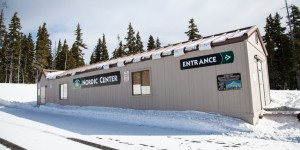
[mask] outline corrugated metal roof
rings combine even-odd
[[[205,50],[209,50],[217,46],[233,43],[240,42],[244,40],[255,31],[259,30],[256,26],[248,27],[227,32],[209,36],[194,40],[182,42],[183,43],[178,43],[149,51],[144,52],[133,55],[126,56],[121,58],[114,59],[103,62],[85,66],[62,72],[60,74],[56,74],[55,78],[54,78],[51,72],[46,75],[51,75],[51,79],[64,77],[65,76],[70,76],[83,73],[84,72],[88,72],[96,70],[107,69],[114,67],[122,67],[126,65],[131,63],[135,63],[152,59],[159,59],[163,57],[174,55],[176,57],[181,56],[188,52],[198,50],[202,51]]]

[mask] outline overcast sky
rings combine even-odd
[[[186,41],[188,37],[183,33],[188,30],[188,23],[189,19],[194,18],[201,35],[206,36],[240,28],[256,25],[259,27],[261,33],[264,33],[264,29],[266,17],[271,13],[279,12],[282,16],[286,16],[286,10],[282,9],[285,5],[284,0],[6,0],[8,4],[8,8],[5,12],[6,24],[8,24],[14,12],[18,12],[18,15],[21,20],[22,32],[27,34],[31,32],[35,38],[39,26],[46,22],[48,31],[53,44],[61,38],[62,42],[65,38],[70,48],[75,39],[75,30],[78,22],[82,28],[83,40],[87,45],[88,49],[84,51],[85,55],[85,62],[88,63],[92,52],[96,44],[98,39],[104,33],[106,36],[107,44],[111,57],[111,53],[117,46],[117,36],[119,34],[124,43],[124,38],[126,35],[129,22],[131,22],[135,32],[139,31],[145,48],[147,47],[147,42],[150,34],[159,38],[163,46],[168,44]],[[289,4],[293,4],[300,7],[300,0],[287,0]]]

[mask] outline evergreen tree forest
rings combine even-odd
[[[86,44],[83,42],[81,29],[78,23],[75,33],[76,39],[71,48],[69,46],[65,39],[63,44],[59,39],[58,45],[55,49],[55,51],[52,50],[52,42],[49,35],[46,22],[37,28],[36,42],[33,41],[33,35],[30,33],[27,35],[21,32],[22,27],[20,18],[18,17],[18,13],[16,12],[11,19],[7,27],[6,28],[3,10],[1,10],[0,19],[0,83],[35,83],[41,73],[43,69],[47,69],[64,70],[71,69],[85,65],[83,57],[83,50],[87,48]],[[105,59],[108,59],[108,54],[107,52]]]
[[[283,18],[287,21],[288,26],[290,18],[290,24],[291,28],[287,28],[281,24],[282,17],[277,13],[273,15],[271,13],[266,19],[264,42],[268,51],[268,65],[270,84],[271,89],[299,89],[300,83],[300,31],[300,15],[299,8],[293,5],[292,5],[289,11],[290,13],[289,18]]]
[[[58,70],[66,70],[80,67],[85,65],[84,56],[84,51],[88,48],[82,37],[83,33],[79,23],[77,24],[74,35],[75,36],[75,40],[70,46],[66,39],[62,41],[60,39],[57,44],[52,42],[47,28],[47,24],[43,23],[37,28],[36,41],[33,41],[34,37],[31,33],[27,34],[22,33],[22,24],[17,12],[13,15],[7,27],[5,24],[5,15],[1,9],[0,20],[0,83],[35,83],[41,74],[43,69]],[[99,39],[90,57],[90,64],[97,63],[121,57],[144,52],[143,42],[139,32],[135,33],[131,23],[129,23],[127,35],[124,43],[118,35],[118,44],[112,54],[110,59],[105,34]],[[157,45],[154,46],[160,46],[159,39],[157,38]]]

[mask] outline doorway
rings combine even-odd
[[[257,65],[258,75],[259,88],[261,103],[261,107],[262,109],[265,108],[266,104],[265,93],[264,83],[263,72],[262,65],[262,61],[258,59],[257,61]]]
[[[42,87],[41,88],[41,104],[45,104],[46,96],[46,94],[45,89],[46,91],[45,86],[44,86]]]

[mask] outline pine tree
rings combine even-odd
[[[1,10],[0,19],[0,82],[6,82],[5,79],[6,74],[5,69],[6,69],[5,60],[5,49],[3,48],[5,37],[7,33],[5,24],[4,19],[4,15],[3,10]]]
[[[62,47],[63,51],[65,50],[66,52],[66,64],[65,68],[66,66],[65,70],[68,70],[76,68],[75,63],[73,63],[77,60],[75,60],[73,54],[71,50],[68,50],[69,48],[67,44]]]
[[[190,19],[189,24],[189,28],[188,26],[189,30],[186,32],[184,33],[188,36],[188,40],[191,40],[203,37],[199,34],[199,31],[196,24],[194,23],[194,19],[192,19],[194,18]]]
[[[25,83],[34,83],[35,81],[34,75],[35,75],[33,63],[34,63],[34,41],[33,41],[31,33],[29,33],[27,39],[26,47],[26,51],[24,51],[25,57],[26,58],[25,61],[25,66],[23,72],[26,73],[25,76]]]
[[[64,43],[61,48],[61,51],[58,51],[57,63],[56,64],[56,69],[61,70],[66,70],[70,68],[73,68],[74,67],[74,63],[72,61],[70,64],[70,57],[71,59],[74,57],[70,56],[71,52],[69,51],[69,47],[65,38]]]
[[[120,39],[119,34],[117,40],[118,38],[118,47],[113,51],[113,55],[112,58],[114,59],[122,57],[125,55],[124,48],[124,47],[121,40]]]
[[[296,85],[291,82],[291,74],[296,71],[295,70],[295,63],[292,58],[293,58],[291,49],[290,45],[290,41],[288,37],[285,33],[285,28],[281,26],[280,20],[282,19],[278,13],[277,12],[273,18],[271,15],[267,18],[267,21],[265,29],[266,33],[265,37],[266,47],[268,51],[269,54],[268,59],[270,81],[270,85],[272,89],[283,89],[292,88]]]
[[[0,49],[2,48],[4,41],[4,37],[5,39],[6,33],[7,33],[4,19],[4,15],[3,10],[1,10],[0,19]]]
[[[30,32],[27,38],[25,34],[22,38],[22,43],[21,58],[20,75],[20,82],[25,83],[34,83],[34,76],[35,74],[33,66],[34,56],[34,43],[32,39],[32,34],[31,36]]]
[[[156,48],[161,48],[161,44],[159,38],[157,36],[156,43]]]
[[[99,38],[96,46],[95,47],[93,52],[91,56],[90,63],[91,64],[100,62],[101,53],[102,49],[101,51],[102,47],[102,42],[101,38]]]
[[[150,35],[147,46],[147,50],[150,51],[156,48],[155,40],[154,39],[152,35]]]
[[[36,64],[35,67],[38,68],[39,72],[38,73],[42,71],[42,69],[50,69],[52,66],[52,62],[51,45],[51,40],[49,39],[49,35],[46,27],[46,23],[43,23],[43,25],[39,27],[37,35],[37,38],[35,50],[35,60]]]
[[[291,42],[288,37],[285,33],[286,28],[281,26],[280,20],[283,18],[277,13],[276,13],[274,17],[275,37],[274,39],[275,43],[275,49],[276,47],[278,52],[277,55],[277,62],[279,71],[281,79],[279,83],[281,84],[281,89],[288,89],[293,88],[295,87],[295,83],[296,81],[291,82],[292,78],[296,79],[295,78],[295,74],[294,73],[296,68],[296,64],[294,60],[293,59],[293,55],[291,47]]]
[[[59,62],[58,64],[59,60],[60,57],[59,56],[62,50],[62,44],[60,38],[57,46],[56,54],[54,59],[55,63],[55,65],[54,69],[57,70],[61,70],[59,69],[63,67],[60,67]]]
[[[130,22],[129,25],[128,29],[127,36],[125,39],[127,43],[125,45],[126,52],[125,50],[126,55],[136,54],[137,53],[135,41],[136,41],[136,37],[134,36],[135,34],[134,30]]]
[[[6,56],[5,54],[7,64],[5,65],[8,65],[8,71],[9,75],[8,82],[10,83],[14,83],[18,82],[18,77],[19,59],[19,55],[21,47],[21,31],[20,31],[22,27],[21,26],[20,20],[17,15],[17,13],[14,13],[14,15],[11,20],[11,22],[9,25],[9,31],[8,35],[6,39],[8,43],[7,42]]]
[[[7,34],[4,39],[3,45],[2,48],[2,53],[4,53],[2,57],[5,69],[5,78],[4,82],[7,83],[9,82],[9,77],[10,71],[9,73],[10,61],[11,59],[10,58],[11,54],[9,53],[11,52],[10,43],[11,42],[9,38],[8,34]]]
[[[95,53],[94,55],[95,51],[93,51],[90,57],[90,61],[89,64],[94,64],[95,62]]]
[[[76,29],[75,31],[76,39],[71,49],[73,55],[74,61],[75,59],[74,66],[77,67],[83,66],[85,65],[83,55],[84,57],[84,53],[82,51],[83,49],[87,49],[86,43],[85,45],[82,39],[82,35],[80,25],[78,24]]]
[[[296,71],[295,75],[296,74],[297,89],[300,90],[300,12],[298,7],[294,5],[292,5],[291,8],[291,13],[290,17],[292,29],[292,31],[294,39],[293,44],[294,44],[292,50],[293,48],[293,53],[294,59],[296,62],[296,67],[297,67]],[[291,33],[290,34],[291,36]]]
[[[136,49],[138,53],[140,53],[144,52],[143,45],[143,43],[139,34],[139,32],[137,32],[136,37]]]
[[[102,42],[101,47],[101,53],[99,54],[101,54],[100,58],[100,62],[101,62],[109,60],[108,49],[107,50],[105,35],[103,34]]]
[[[267,17],[266,21],[265,32],[266,32],[265,36],[264,41],[266,44],[266,48],[268,52],[268,58],[267,56],[268,64],[269,76],[270,84],[270,88],[272,89],[276,89],[277,85],[277,81],[278,83],[276,76],[278,75],[278,71],[275,67],[275,55],[274,42],[272,38],[273,38],[274,31],[273,30],[273,18],[270,13],[269,17]]]

